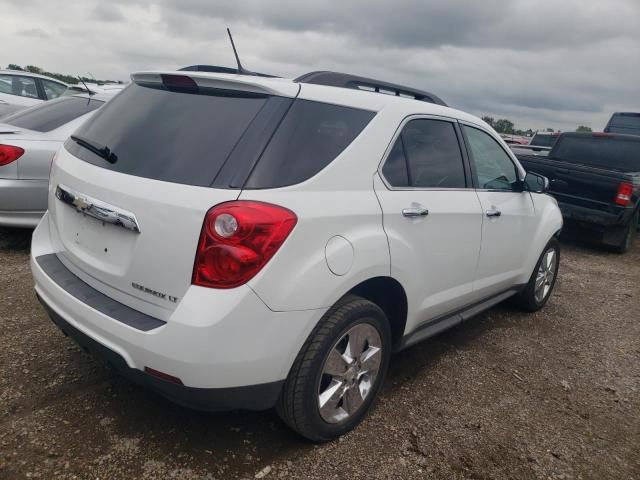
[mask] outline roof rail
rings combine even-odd
[[[435,95],[431,93],[413,88],[364,77],[341,73],[328,71],[315,71],[303,75],[295,79],[294,82],[331,86],[361,90],[406,97],[425,102],[432,103],[444,106],[448,106],[445,102]]]
[[[233,68],[220,66],[208,65],[193,65],[180,68],[178,71],[195,71],[216,73],[235,74],[239,74],[237,68]],[[276,76],[257,72],[252,72],[252,75],[257,76],[271,78],[277,78]]]

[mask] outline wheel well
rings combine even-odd
[[[376,277],[367,280],[352,288],[348,293],[354,294],[362,297],[378,305],[385,313],[390,323],[392,338],[394,349],[398,346],[402,339],[405,328],[407,316],[407,298],[403,287],[398,281],[390,277]]]

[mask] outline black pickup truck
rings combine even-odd
[[[549,193],[557,199],[567,226],[585,227],[591,232],[596,234],[601,242],[623,254],[631,246],[639,224],[640,198],[640,136],[597,132],[599,133],[562,133],[547,156],[539,156],[528,154],[516,154],[526,170],[540,174],[550,179]]]

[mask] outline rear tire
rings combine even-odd
[[[640,208],[634,213],[626,227],[624,227],[623,234],[620,244],[613,247],[614,251],[621,254],[626,253],[632,246],[638,229],[639,223],[639,216]]]
[[[553,237],[545,247],[524,290],[514,297],[513,303],[520,308],[526,311],[533,312],[540,310],[546,303],[552,294],[558,275],[560,259],[560,245],[557,238]]]
[[[376,304],[355,295],[347,295],[329,310],[310,335],[295,360],[282,391],[276,407],[278,414],[288,426],[310,440],[318,442],[331,440],[355,428],[367,414],[384,380],[391,352],[391,333],[388,321],[384,313]]]

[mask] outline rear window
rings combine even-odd
[[[608,126],[607,131],[614,133],[623,133],[640,135],[640,113],[617,113],[612,116]]]
[[[554,158],[563,161],[590,166],[601,167],[626,172],[635,172],[640,171],[640,139],[607,137],[586,135],[584,136],[574,136],[560,137],[554,151]]]
[[[553,147],[558,138],[558,135],[543,135],[535,134],[530,143],[531,146],[549,147]]]
[[[348,146],[374,115],[370,112],[320,103],[245,92],[201,88],[199,93],[188,93],[132,84],[81,127],[74,135],[101,147],[107,147],[116,160],[112,164],[70,139],[64,146],[74,155],[90,163],[118,172],[152,179],[198,186],[213,186],[221,188],[271,188],[301,182],[318,172]]]
[[[44,102],[34,107],[20,111],[3,118],[3,122],[17,127],[40,132],[47,132],[55,129],[87,113],[94,111],[104,104],[105,102],[93,99],[78,97],[62,97],[50,101]]]
[[[175,92],[133,84],[125,89],[104,108],[77,130],[74,135],[109,148],[118,159],[113,164],[68,140],[66,146],[70,152],[88,162],[117,172],[159,180],[198,186],[209,186],[244,132],[270,97],[263,95],[234,95],[220,90],[207,95]]]

